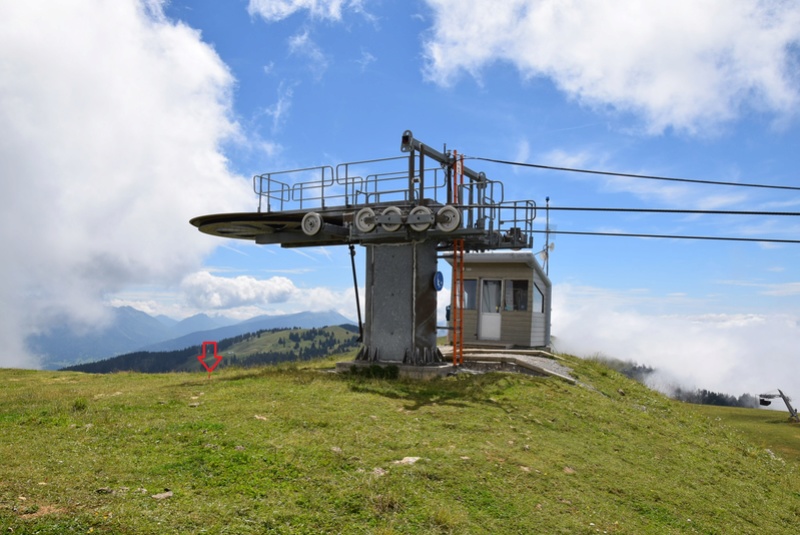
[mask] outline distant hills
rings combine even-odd
[[[229,366],[249,367],[288,361],[304,361],[352,351],[360,345],[357,326],[349,324],[319,328],[279,328],[250,332],[229,338],[216,340],[218,352],[223,358],[219,363],[217,370]],[[62,370],[92,373],[108,373],[131,371],[143,373],[190,372],[204,371],[197,357],[201,354],[202,346],[198,345],[167,351],[138,351],[106,359],[69,366]],[[207,358],[207,364],[213,364],[215,359]]]
[[[335,311],[319,312],[307,312],[274,316],[264,315],[241,321],[219,316],[215,317],[199,314],[179,321],[163,316],[155,317],[131,307],[113,307],[113,319],[105,328],[84,332],[77,332],[67,325],[58,325],[45,333],[28,337],[27,344],[30,351],[42,357],[44,369],[57,369],[80,363],[99,360],[137,351],[174,351],[201,344],[208,340],[219,340],[257,331],[292,327],[311,328],[354,323]]]
[[[263,315],[231,325],[197,331],[172,339],[142,347],[142,351],[171,351],[201,344],[204,341],[225,339],[248,333],[267,330],[282,329],[295,327],[305,329],[328,326],[348,324],[353,325],[352,321],[333,311],[326,312],[306,312],[288,315],[275,316]]]

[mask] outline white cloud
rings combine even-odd
[[[355,294],[353,288],[337,289],[322,287],[300,288],[292,302],[287,302],[283,309],[284,313],[291,313],[307,311],[322,311],[333,310],[338,312],[346,317],[355,321],[357,317]],[[360,287],[362,315],[364,312],[364,289]]]
[[[372,54],[362,49],[360,59],[354,61],[359,65],[362,72],[366,71],[369,66],[373,63],[377,61],[377,58]]]
[[[706,198],[697,194],[697,190],[682,184],[617,176],[606,176],[591,174],[574,173],[569,176],[574,180],[585,182],[590,182],[600,185],[605,191],[615,193],[629,193],[643,200],[650,202],[657,202],[686,208],[702,201]],[[614,164],[609,162],[612,158],[609,154],[594,151],[590,149],[566,150],[556,148],[536,156],[535,160],[541,162],[545,165],[577,169],[614,169]],[[637,170],[619,170],[625,172],[639,173],[645,175],[653,175],[658,173]]]
[[[546,165],[556,167],[579,168],[585,168],[594,166],[603,167],[608,158],[605,154],[596,154],[592,151],[588,150],[562,149],[552,149],[538,156],[537,160],[542,162]]]
[[[484,68],[498,62],[512,63],[524,77],[548,77],[567,95],[586,105],[640,115],[651,134],[671,128],[701,134],[737,117],[745,107],[767,111],[779,117],[794,114],[798,101],[797,46],[800,42],[800,4],[775,0],[731,2],[727,0],[628,0],[609,2],[582,0],[474,0],[467,7],[461,0],[427,0],[435,16],[433,35],[425,44],[426,76],[440,85],[452,85],[463,71],[479,79]],[[453,23],[452,13],[458,13],[458,23]]]
[[[710,186],[694,186],[680,182],[586,173],[572,173],[568,175],[573,180],[595,183],[609,193],[628,193],[649,203],[657,203],[686,209],[705,210],[718,210],[732,207],[746,202],[751,198],[745,193],[735,193],[719,194]],[[669,171],[648,169],[625,169],[613,163],[613,155],[589,149],[568,150],[556,148],[535,156],[534,161],[540,162],[544,165],[576,169],[595,170],[603,169],[613,172],[637,174],[645,176],[670,176]]]
[[[778,201],[766,202],[761,204],[760,207],[765,210],[786,210],[794,208],[800,206],[800,197],[795,199],[790,199]]]
[[[357,0],[249,0],[248,11],[251,16],[258,15],[270,23],[285,19],[298,12],[306,11],[314,18],[327,19],[336,21],[341,20],[343,9],[349,9],[357,12],[361,12],[362,1]]]
[[[526,139],[522,139],[517,142],[514,160],[518,162],[527,162],[530,157],[530,142]]]
[[[220,146],[239,134],[229,110],[233,78],[225,65],[194,29],[165,19],[159,2],[83,0],[66,3],[10,2],[0,3],[0,124],[0,157],[5,171],[0,182],[0,195],[6,202],[0,216],[5,259],[0,280],[0,303],[4,318],[0,330],[6,348],[0,367],[33,363],[24,357],[24,336],[43,329],[54,316],[85,324],[103,322],[103,297],[129,284],[176,282],[200,264],[203,256],[219,243],[189,226],[189,218],[206,213],[249,209],[253,203],[248,182],[230,174]]]
[[[624,177],[613,177],[604,179],[605,183],[605,188],[610,192],[618,193],[623,192],[630,193],[641,199],[648,201],[656,201],[672,205],[680,205],[682,200],[692,196],[692,190],[688,186],[654,181],[641,180]]]
[[[225,315],[244,319],[261,314],[286,314],[310,311],[323,311],[334,310],[351,319],[355,319],[357,315],[353,288],[338,289],[326,287],[298,287],[291,279],[281,276],[274,276],[267,279],[259,279],[249,276],[225,277],[218,276],[205,271],[199,271],[186,276],[180,286],[182,306],[182,311],[173,315],[186,316],[205,310],[214,309]],[[363,289],[360,290],[363,308]]]
[[[307,58],[309,62],[309,67],[318,80],[328,68],[329,62],[322,50],[311,37],[307,29],[290,37],[289,42],[289,49],[290,53]]]
[[[241,276],[230,278],[216,276],[206,271],[201,271],[189,275],[182,280],[181,287],[190,304],[200,309],[207,308],[220,309],[233,308],[250,305],[264,305],[272,303],[282,303],[288,301],[298,291],[291,280],[285,277],[276,276],[265,280],[261,280],[248,276]]]
[[[750,198],[744,194],[718,194],[716,195],[710,195],[696,196],[698,197],[694,206],[698,209],[703,210],[719,210],[724,209],[747,202]]]
[[[800,282],[788,282],[781,284],[765,284],[764,287],[763,295],[769,295],[777,297],[784,297],[794,295],[800,295]]]
[[[780,388],[800,393],[800,379],[795,375],[797,347],[800,343],[800,323],[796,317],[788,315],[741,314],[693,315],[656,314],[644,311],[640,300],[628,294],[561,284],[554,287],[553,326],[557,350],[583,356],[599,354],[655,367],[677,384],[660,386],[680,386],[713,390],[735,395],[747,392],[753,394]]]
[[[272,134],[276,133],[284,124],[290,111],[292,103],[294,89],[295,85],[282,82],[279,86],[278,91],[278,98],[276,102],[265,110],[264,113],[272,118]],[[275,153],[275,144],[268,144],[264,147],[267,154]]]
[[[768,283],[762,283],[747,281],[720,281],[720,284],[725,284],[735,286],[759,288],[759,294],[768,296],[781,297],[786,297],[800,295],[800,282]],[[768,269],[768,271],[776,271],[775,269]],[[779,267],[777,271],[782,271]]]

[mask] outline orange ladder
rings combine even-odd
[[[455,366],[463,364],[464,360],[463,348],[464,344],[463,332],[464,290],[464,239],[455,239],[453,243],[453,263],[451,311],[452,322],[453,364]],[[459,205],[459,189],[463,184],[464,177],[463,172],[463,155],[459,156],[454,150],[455,171],[453,175],[453,205]]]

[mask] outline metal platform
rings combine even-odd
[[[466,251],[504,248],[520,249],[532,247],[532,227],[536,214],[536,205],[532,200],[506,201],[502,182],[488,179],[485,174],[472,171],[456,155],[440,153],[416,141],[410,131],[405,131],[400,149],[410,155],[345,163],[335,166],[323,166],[268,173],[253,177],[253,188],[258,198],[257,212],[204,215],[190,221],[202,232],[221,237],[252,240],[260,244],[278,244],[288,247],[407,242],[431,239],[438,242],[441,249],[449,249],[455,239],[464,239]],[[426,157],[437,164],[426,167]],[[406,169],[398,170],[402,161]]]

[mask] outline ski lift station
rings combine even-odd
[[[405,365],[414,367],[446,365],[437,343],[437,332],[447,328],[453,348],[452,366],[463,364],[463,346],[472,343],[541,347],[549,345],[551,284],[531,252],[536,205],[533,200],[506,200],[503,183],[464,166],[464,157],[455,151],[438,151],[420,142],[408,130],[401,135],[400,156],[255,175],[253,185],[258,201],[257,212],[203,215],[190,220],[201,232],[219,237],[250,240],[258,244],[276,244],[287,247],[349,246],[356,286],[355,245],[365,249],[366,275],[363,311],[356,297],[362,344],[356,363]],[[437,294],[445,282],[439,269],[439,262],[452,273],[449,324],[437,326]]]

